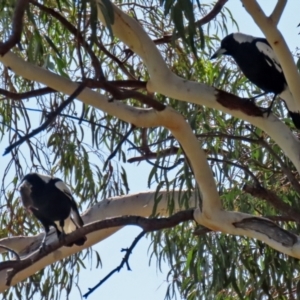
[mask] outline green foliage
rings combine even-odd
[[[1,238],[11,235],[32,235],[40,232],[38,223],[33,219],[29,219],[18,201],[17,185],[22,176],[30,171],[38,171],[59,176],[69,184],[82,210],[107,197],[126,194],[130,189],[126,172],[126,163],[131,159],[145,156],[147,150],[157,154],[155,160],[148,160],[154,165],[148,176],[148,186],[157,191],[178,189],[191,191],[197,188],[191,171],[176,140],[164,128],[136,129],[118,151],[113,159],[108,161],[108,157],[118,145],[131,126],[92,107],[74,101],[45,131],[11,152],[9,163],[3,169],[1,191]],[[276,252],[258,241],[216,233],[208,233],[198,236],[192,235],[196,224],[188,223],[170,230],[166,230],[152,234],[151,259],[155,257],[158,268],[164,260],[169,263],[167,299],[174,299],[177,290],[184,299],[287,299],[298,289],[299,262]],[[206,152],[225,208],[249,213],[254,215],[273,216],[282,214],[265,201],[253,197],[241,190],[246,182],[252,184],[254,176],[264,187],[273,191],[286,203],[299,208],[298,196],[291,188],[274,153],[293,171],[293,167],[278,147],[264,133],[243,121],[209,108],[168,98],[162,95],[155,95],[158,100],[180,112],[187,119]],[[140,58],[134,54],[129,57],[127,46],[112,35],[111,27],[106,31],[103,25],[97,22],[94,2],[84,1],[44,0],[43,5],[57,12],[70,24],[82,34],[87,47],[78,42],[76,34],[53,14],[31,3],[25,13],[21,47],[14,47],[13,51],[24,59],[74,81],[80,81],[83,77],[94,78],[98,70],[91,56],[91,51],[98,60],[106,80],[120,80],[137,79],[145,82],[150,78]],[[230,59],[213,64],[208,60],[214,49],[214,43],[227,34],[229,23],[236,25],[232,14],[225,8],[212,20],[200,28],[194,24],[212,9],[213,4],[183,0],[120,2],[122,10],[137,18],[152,39],[162,38],[166,34],[173,35],[172,40],[157,46],[169,67],[173,72],[186,79],[204,83],[232,93],[247,97],[258,91],[243,76]],[[5,295],[7,299],[24,298],[29,299],[36,295],[42,299],[60,299],[62,290],[67,296],[78,279],[77,274],[89,263],[99,266],[101,262],[99,255],[90,249],[46,268],[8,291]],[[18,100],[3,96],[0,102],[0,139],[3,145],[8,145],[38,126],[66,99],[66,95],[54,93]],[[0,66],[2,75],[1,88],[18,94],[41,88],[40,84],[18,77],[8,68]],[[14,1],[0,1],[0,39],[5,42],[11,31],[11,22],[14,9]],[[101,9],[108,24],[113,24],[114,20],[110,1],[104,1]],[[295,232],[299,231],[298,224],[280,221],[282,227]],[[135,99],[127,99],[124,103],[137,107],[145,107]],[[182,193],[181,202],[183,208],[187,206],[187,194]],[[276,103],[278,116],[284,117],[286,112]],[[165,149],[178,149],[170,155],[162,155]],[[174,202],[170,197],[169,212],[174,210]],[[264,98],[258,104],[264,106],[268,99]],[[101,93],[105,91],[94,89]]]

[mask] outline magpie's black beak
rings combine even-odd
[[[210,57],[210,61],[211,60],[215,59],[222,55],[226,52],[226,49],[220,48]]]

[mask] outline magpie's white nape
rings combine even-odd
[[[266,39],[264,38],[255,37],[241,33],[232,33],[224,38],[221,42],[220,48],[212,55],[211,59],[214,59],[222,55],[228,55],[232,57],[246,77],[266,93],[274,93],[273,101],[267,111],[270,112],[274,100],[277,95],[284,100],[290,116],[295,124],[296,128],[300,129],[300,113],[288,86],[281,66],[272,48]]]
[[[45,235],[41,244],[41,251],[45,246],[45,242],[51,226],[55,228],[58,238],[60,239],[64,238],[64,235],[71,232],[84,225],[81,217],[79,213],[77,205],[72,196],[70,189],[60,179],[37,173],[30,173],[23,177],[20,187],[19,188],[22,202],[25,208],[31,212],[42,224],[45,230]],[[86,240],[85,236],[74,242],[75,245],[82,246]],[[66,246],[73,246],[73,243]]]

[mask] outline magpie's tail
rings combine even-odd
[[[279,95],[285,102],[287,108],[289,112],[289,114],[292,119],[294,124],[297,129],[300,129],[300,114],[299,109],[295,102],[291,93],[288,86],[286,84],[284,91]]]
[[[300,129],[300,113],[294,112],[289,111],[289,114],[292,119],[294,124],[297,129]]]

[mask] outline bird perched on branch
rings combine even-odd
[[[290,115],[296,127],[300,130],[300,113],[288,86],[281,66],[271,46],[265,38],[259,38],[240,33],[234,33],[225,37],[221,42],[220,48],[215,52],[211,58],[212,59],[222,55],[228,55],[232,57],[246,77],[266,93],[274,93],[274,97],[267,111],[270,112],[274,101],[277,95],[284,100]]]
[[[35,217],[41,222],[45,230],[45,234],[40,249],[44,249],[46,238],[50,230],[50,226],[53,226],[56,230],[57,235],[59,239],[63,239],[65,234],[70,233],[78,228],[83,226],[84,224],[78,210],[77,205],[72,196],[71,192],[62,180],[48,176],[36,173],[30,173],[23,178],[19,189],[20,191],[22,202],[25,208],[32,212]],[[74,242],[78,246],[83,245],[86,240],[86,237],[82,237]],[[74,243],[65,246],[73,246]]]

